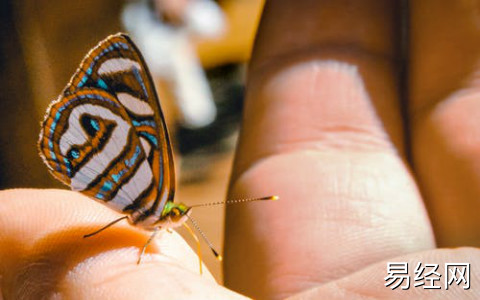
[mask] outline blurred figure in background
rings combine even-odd
[[[0,149],[0,187],[61,187],[41,164],[36,147],[39,124],[49,103],[57,97],[77,67],[81,57],[98,41],[113,33],[126,30],[122,23],[122,15],[126,15],[125,5],[137,3],[112,0],[89,0],[70,2],[38,0],[1,1],[0,12],[0,63],[2,67],[0,86],[1,90],[0,99],[2,126],[0,130],[0,144],[6,145]],[[243,93],[243,77],[237,66],[248,60],[263,1],[259,0],[238,1],[234,0],[206,1],[176,1],[150,1],[144,10],[149,19],[136,21],[146,28],[153,23],[160,23],[155,32],[161,25],[165,33],[176,31],[178,44],[187,45],[183,48],[190,61],[200,61],[202,65],[185,63],[186,59],[175,62],[191,68],[192,73],[179,69],[175,75],[171,66],[148,61],[159,87],[159,94],[169,127],[173,132],[174,144],[181,154],[191,153],[194,149],[215,143],[218,139],[234,132],[240,116]],[[213,92],[216,108],[209,102],[201,108],[208,113],[201,115],[198,110],[193,114],[194,120],[190,119],[190,124],[197,123],[197,127],[188,127],[176,113],[177,109],[168,109],[176,106],[173,83],[162,79],[164,74],[180,77],[179,71],[188,73],[186,78],[195,78],[184,84],[181,92],[194,99],[194,103],[206,103],[200,99],[212,99]],[[200,123],[207,123],[216,116],[215,121],[206,127],[198,127]],[[210,82],[208,86],[201,66],[205,67]],[[151,44],[162,43],[162,39],[151,39]],[[171,84],[172,92],[166,91],[167,83]],[[155,57],[161,59],[166,55],[162,52]],[[134,39],[141,44],[138,36],[133,32]],[[208,15],[208,18],[197,18],[201,15]],[[141,50],[150,52],[148,46]]]
[[[192,37],[211,38],[221,35],[225,30],[225,19],[220,9],[215,2],[208,0],[157,0],[152,3],[148,1],[143,0],[126,5],[122,17],[123,24],[137,42],[154,76],[165,84],[160,86],[160,90],[167,88],[172,90],[181,123],[185,127],[194,129],[204,127],[212,123],[216,116],[216,106],[208,82],[191,42]],[[153,5],[154,11],[149,4]]]

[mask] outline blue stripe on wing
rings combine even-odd
[[[94,99],[104,101],[109,103],[115,106],[115,107],[119,107],[119,105],[113,101],[107,98],[105,98],[98,94],[93,93],[91,94],[84,94],[69,100],[57,110],[51,126],[50,127],[50,131],[48,136],[49,140],[48,144],[49,146],[50,155],[52,159],[56,164],[56,171],[61,172],[60,162],[57,157],[54,150],[53,137],[58,123],[62,115],[62,112],[67,109],[67,107],[74,103],[78,101],[83,101],[86,99]]]
[[[91,63],[89,67],[86,71],[86,75],[84,75],[77,86],[77,88],[83,87],[88,80],[88,79],[91,75],[93,71],[93,69],[98,60],[108,53],[115,50],[119,49],[130,50],[129,46],[125,43],[121,42],[115,42],[101,52],[96,56],[93,58],[93,62]],[[106,87],[103,87],[102,83],[98,82],[96,83],[101,87],[105,89],[107,89],[106,83],[104,86]]]

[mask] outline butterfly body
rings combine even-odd
[[[108,37],[89,52],[58,99],[51,104],[43,122],[38,145],[42,158],[54,176],[72,188],[128,216],[130,223],[150,230],[160,227],[177,227],[186,221],[189,208],[183,204],[177,204],[173,202],[175,190],[175,175],[172,150],[167,129],[152,80],[146,65],[139,51],[129,37],[124,34],[117,34]]]

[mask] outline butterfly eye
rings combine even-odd
[[[67,154],[67,158],[71,160],[74,160],[79,158],[80,156],[80,152],[77,148],[73,148],[69,150]]]
[[[87,133],[87,134],[91,136],[95,136],[98,131],[100,130],[100,126],[98,120],[95,119],[88,115],[83,115],[81,118],[81,122],[82,126]]]

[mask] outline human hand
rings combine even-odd
[[[245,298],[218,285],[205,267],[203,276],[199,275],[198,257],[178,234],[161,231],[148,249],[141,263],[135,264],[141,249],[149,237],[148,233],[130,225],[126,222],[121,222],[97,235],[86,239],[81,238],[84,234],[92,232],[120,216],[114,211],[76,192],[53,190],[18,189],[0,192],[0,291],[1,299],[210,299],[245,299]]]
[[[480,174],[475,166],[480,162],[478,81],[474,81],[480,52],[478,11],[470,1],[412,1],[408,12],[399,1],[372,1],[271,1],[266,3],[250,67],[243,126],[232,181],[231,198],[241,195],[279,194],[281,200],[269,206],[254,204],[227,208],[225,243],[225,285],[234,290],[259,299],[280,299],[289,296],[293,299],[479,299],[480,253],[477,248],[436,250],[434,235],[424,204],[428,204],[435,234],[440,246],[479,246]],[[434,291],[413,286],[413,271],[417,262],[439,264],[442,284],[445,277],[443,267],[445,262],[465,262],[471,264],[471,289],[466,291],[459,287]],[[409,262],[412,283],[409,290],[385,288],[388,261]],[[401,22],[406,21],[407,12],[410,19],[410,36],[408,85],[403,77],[407,61],[401,56]]]
[[[397,73],[398,11],[394,4],[383,1],[297,1],[293,7],[283,0],[267,4],[251,68],[243,130],[233,177],[231,196],[278,194],[282,200],[267,205],[258,203],[229,208],[227,218],[225,279],[228,287],[257,298],[309,298],[316,299],[399,298],[459,299],[463,297],[478,298],[479,252],[475,248],[436,250],[433,233],[417,185],[421,184],[425,199],[431,205],[434,224],[443,245],[480,245],[477,230],[479,220],[469,216],[478,213],[478,174],[468,168],[478,160],[475,141],[478,126],[474,126],[476,110],[470,99],[453,101],[455,105],[433,105],[444,100],[445,91],[457,91],[460,78],[469,70],[455,59],[442,74],[432,73],[432,65],[421,64],[434,50],[419,42],[428,40],[420,32],[412,44],[412,72],[410,112],[411,136],[405,133],[399,102],[401,89]],[[155,241],[140,266],[134,263],[148,235],[123,222],[86,241],[80,237],[119,216],[114,212],[77,193],[58,191],[19,190],[0,192],[0,259],[1,291],[5,299],[53,297],[96,299],[189,299],[224,299],[242,297],[217,285],[209,275],[199,276],[197,257],[176,234],[163,233]],[[412,266],[417,263],[470,262],[472,271],[470,290],[431,291],[418,288],[392,291],[385,287],[386,261],[406,261]],[[467,34],[458,34],[459,43],[467,39],[474,53],[479,47]],[[455,218],[456,232],[441,227],[441,221]],[[448,215],[443,213],[444,198],[456,200]],[[410,149],[413,153],[415,173],[411,172],[405,156]],[[421,22],[422,17],[412,2],[412,21]],[[466,17],[460,10],[458,20]],[[448,7],[445,12],[458,13]],[[455,155],[445,150],[454,148]],[[466,31],[474,37],[476,31]]]

